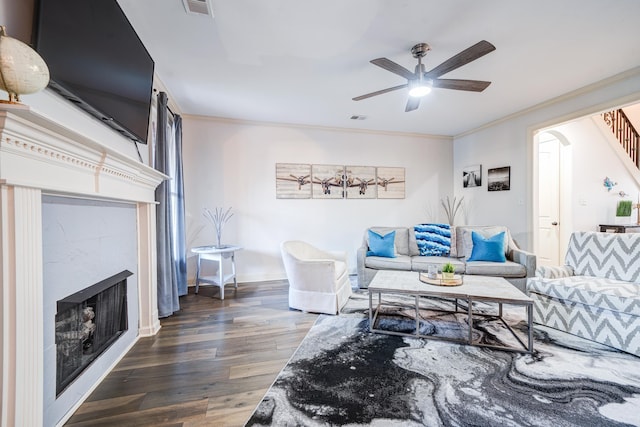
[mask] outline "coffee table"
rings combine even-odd
[[[369,286],[369,322],[371,332],[443,340],[463,343],[471,345],[531,354],[533,350],[532,310],[533,300],[503,278],[495,277],[467,275],[463,276],[463,284],[458,286],[443,286],[427,284],[419,280],[419,272],[379,270]],[[432,311],[443,311],[453,313],[465,313],[459,310],[458,300],[466,301],[467,307],[468,337],[464,339],[420,334],[420,301],[430,298],[452,299],[454,303],[454,310],[444,310],[440,308],[428,308]],[[385,305],[382,301],[382,294],[388,294],[401,295],[413,297],[407,302],[407,306],[415,309],[416,323],[415,331],[411,333],[385,330],[378,327],[381,306]],[[522,347],[502,346],[473,341],[473,320],[478,317],[489,317],[501,321],[516,339]],[[528,344],[524,342],[506,322],[503,317],[503,304],[511,305],[524,306],[527,313],[528,337]],[[498,303],[498,315],[473,312],[473,302]],[[378,293],[378,303],[374,310],[373,295]]]

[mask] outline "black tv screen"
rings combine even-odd
[[[118,4],[116,0],[36,0],[34,31],[34,47],[47,63],[51,77],[49,87],[126,136],[137,142],[146,143],[147,139],[153,82],[154,62]]]

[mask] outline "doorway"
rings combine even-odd
[[[571,216],[571,204],[565,201],[571,198],[566,195],[571,194],[568,187],[570,180],[562,178],[571,170],[570,157],[570,145],[567,139],[559,132],[553,128],[541,131],[535,139],[537,158],[537,166],[534,170],[535,178],[537,185],[537,202],[536,223],[534,239],[538,266],[554,266],[561,265],[563,258],[561,251],[565,246],[563,229],[572,229],[567,222]]]

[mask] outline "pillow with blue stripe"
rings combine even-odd
[[[391,258],[395,258],[395,230],[383,236],[368,229],[368,245],[369,249],[366,256],[374,256]]]
[[[451,248],[451,228],[449,224],[427,223],[429,224],[419,224],[414,226],[414,229],[417,245],[421,256],[449,256]]]

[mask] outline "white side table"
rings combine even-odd
[[[224,288],[225,284],[233,279],[234,288],[237,289],[237,283],[235,261],[235,252],[243,249],[241,247],[233,245],[225,245],[217,249],[215,246],[202,246],[192,248],[190,251],[198,255],[196,270],[196,286],[195,293],[197,294],[199,290],[199,286],[200,282],[215,285],[220,288],[220,298],[224,301]],[[218,262],[218,276],[210,276],[200,277],[201,260],[209,260]],[[223,259],[231,258],[231,273],[224,274],[224,266]]]

